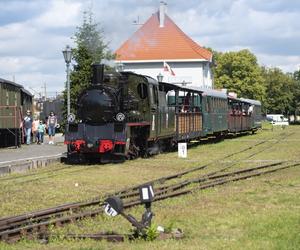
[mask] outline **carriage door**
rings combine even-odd
[[[158,86],[150,84],[149,86],[150,94],[150,133],[150,137],[154,138],[158,136],[159,132],[159,125],[160,123],[159,118],[158,99]]]

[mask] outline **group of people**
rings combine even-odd
[[[22,125],[25,131],[26,140],[26,144],[29,145],[31,142],[31,135],[32,137],[32,141],[35,143],[39,144],[43,144],[44,140],[44,136],[46,133],[46,129],[48,130],[49,140],[49,144],[54,144],[54,141],[55,131],[58,124],[57,122],[57,118],[54,113],[54,112],[51,111],[45,123],[43,120],[36,119],[38,118],[33,119],[30,110],[27,110],[26,115],[23,120]]]

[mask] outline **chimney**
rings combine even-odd
[[[104,72],[104,64],[93,64],[92,67],[93,74],[92,79],[92,85],[102,84],[101,83],[103,82]]]
[[[165,15],[166,7],[164,6],[168,5],[164,2],[162,1],[160,2],[159,13],[159,18],[160,26],[159,26],[160,28],[164,27],[165,17]]]

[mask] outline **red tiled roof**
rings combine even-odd
[[[198,59],[211,60],[212,53],[199,45],[190,38],[165,14],[165,18],[164,27],[159,27],[159,11],[151,16],[143,26],[138,30],[115,52],[117,56],[116,60],[124,61],[147,60],[167,60]]]

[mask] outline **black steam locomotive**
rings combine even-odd
[[[261,127],[260,101],[229,97],[224,92],[187,87],[157,81],[150,77],[129,72],[116,72],[104,75],[104,65],[93,65],[93,73],[92,84],[79,95],[77,105],[77,122],[70,122],[67,126],[64,143],[68,145],[68,158],[79,160],[96,160],[102,162],[122,161],[140,156],[155,154],[180,142],[187,142],[212,135],[221,136],[228,133],[253,132]]]

